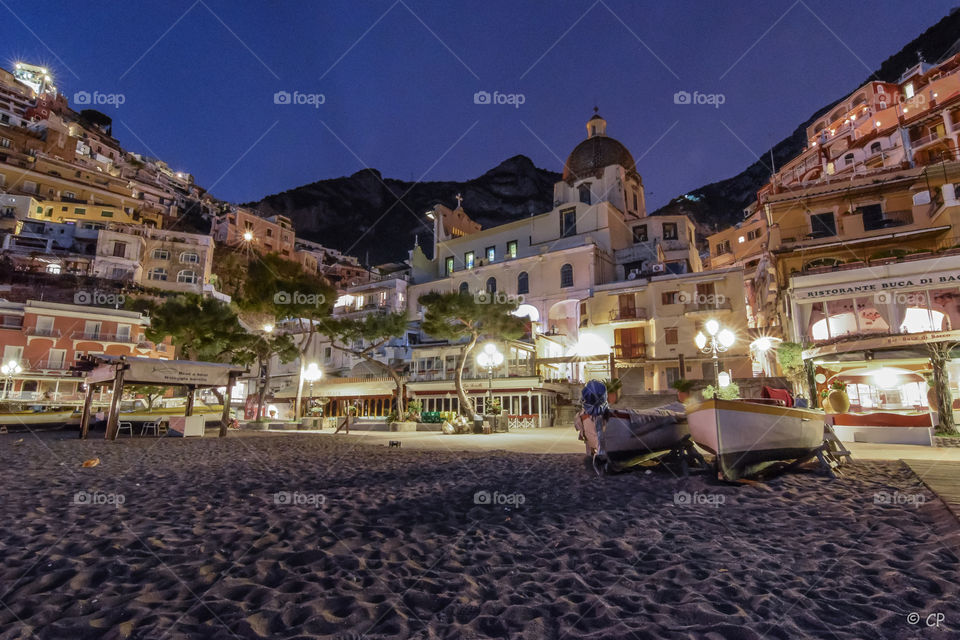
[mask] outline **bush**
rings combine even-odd
[[[732,381],[728,386],[718,388],[711,384],[706,387],[702,392],[703,397],[706,399],[712,399],[715,397],[719,399],[737,399],[740,395],[740,390],[738,384]]]

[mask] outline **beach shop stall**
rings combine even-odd
[[[178,360],[167,360],[99,354],[83,356],[77,368],[84,372],[86,390],[81,419],[80,437],[85,439],[88,433],[94,395],[99,387],[110,387],[111,397],[106,429],[106,440],[116,440],[120,424],[120,403],[125,385],[181,386],[187,389],[187,400],[184,409],[184,420],[171,421],[183,428],[182,435],[202,434],[202,421],[198,434],[195,420],[190,420],[194,415],[194,400],[197,389],[222,388],[224,398],[219,437],[226,436],[229,419],[231,392],[239,375],[245,372],[246,368],[228,364]]]

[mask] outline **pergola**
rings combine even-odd
[[[118,432],[120,403],[124,385],[129,384],[168,386],[183,386],[188,389],[185,416],[193,416],[195,393],[197,389],[225,387],[219,437],[226,437],[231,399],[231,390],[239,376],[248,370],[244,367],[227,364],[180,360],[170,360],[98,354],[84,356],[84,366],[88,369],[84,379],[87,386],[81,419],[80,438],[86,439],[88,432],[93,397],[96,387],[109,385],[113,388],[106,430],[106,439],[115,440]]]

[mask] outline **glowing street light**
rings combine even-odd
[[[489,341],[477,356],[476,361],[479,366],[487,369],[488,373],[488,383],[487,406],[492,406],[492,384],[494,368],[498,367],[504,360],[503,354],[499,352],[495,344]]]
[[[242,236],[243,240],[246,242],[251,242],[254,238],[254,234],[250,231],[245,231]]]
[[[302,376],[309,384],[308,402],[308,406],[312,406],[313,394],[313,383],[322,378],[323,373],[316,362],[311,362],[304,370]]]
[[[264,332],[269,334],[273,332],[275,328],[273,324],[268,323],[263,326],[263,330]]]
[[[0,367],[0,371],[5,377],[4,382],[3,397],[6,398],[8,394],[8,387],[12,381],[13,376],[20,374],[23,370],[19,363],[13,359]]]
[[[721,385],[719,366],[719,353],[725,352],[737,341],[734,333],[728,329],[724,328],[714,319],[708,319],[704,326],[709,336],[700,331],[695,337],[695,344],[701,352],[712,356],[714,366],[715,380],[718,387],[729,385],[729,375],[724,372],[726,379],[726,384]]]

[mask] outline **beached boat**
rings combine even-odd
[[[824,414],[818,411],[782,406],[774,401],[752,400],[730,400],[710,399],[687,408],[689,427],[694,442],[716,456],[717,473],[724,479],[735,480],[755,474],[774,462],[793,461],[809,456],[824,442]]]
[[[684,412],[660,408],[640,411],[614,409],[607,412],[602,422],[601,431],[598,435],[591,417],[581,414],[578,418],[578,428],[581,432],[588,453],[597,452],[608,462],[612,470],[624,469],[644,461],[660,457],[674,450],[691,434]]]
[[[71,408],[62,410],[38,411],[5,411],[0,414],[0,424],[16,431],[18,427],[33,429],[61,428],[71,421],[77,413]]]

